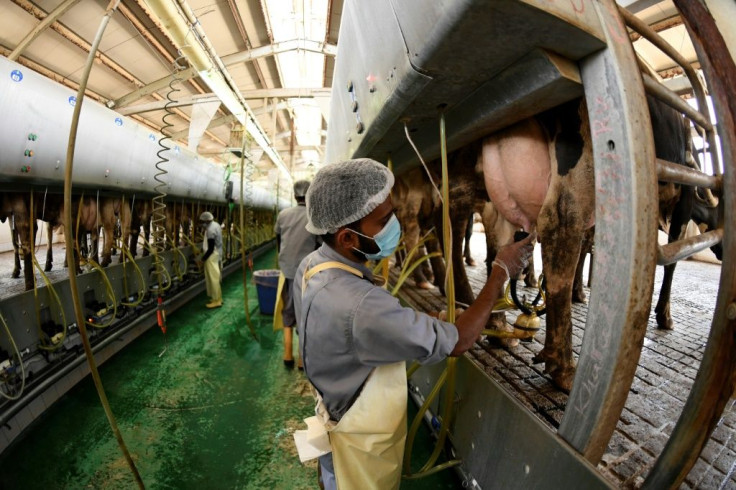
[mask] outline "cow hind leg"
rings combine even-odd
[[[465,227],[467,223],[467,213],[463,217],[459,217],[458,221],[452,220],[452,250],[453,272],[456,300],[469,305],[474,301],[474,294],[468,280],[466,271],[463,262],[463,244],[465,232]]]
[[[49,222],[47,233],[47,250],[45,268],[45,272],[48,272],[52,270],[53,262],[53,252],[52,248],[53,242],[53,226]]]
[[[473,230],[473,226],[474,222],[473,213],[471,213],[468,222],[466,226],[466,231],[464,239],[464,254],[463,254],[465,262],[468,266],[475,266],[476,264],[475,260],[471,256],[470,244],[472,236]]]
[[[540,216],[540,240],[543,244],[542,250],[546,288],[546,332],[544,349],[534,358],[534,362],[545,362],[545,372],[551,376],[553,383],[561,389],[567,391],[571,390],[575,367],[573,360],[571,306],[573,282],[580,252],[583,232],[582,225],[575,218],[573,199],[563,194],[560,198],[560,209],[552,211],[544,210]]]
[[[11,275],[12,278],[19,278],[21,270],[20,256],[19,243],[19,238],[18,233],[16,229],[11,229],[11,237],[13,245],[14,253],[14,267],[13,271]]]
[[[670,307],[670,299],[671,287],[675,269],[676,267],[676,263],[675,263],[664,266],[664,274],[661,288],[657,304],[655,308],[655,317],[656,315],[657,328],[665,330],[674,330],[674,323],[671,316]]]

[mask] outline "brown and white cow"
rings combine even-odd
[[[61,225],[62,207],[63,199],[61,195],[42,192],[3,192],[0,201],[0,218],[3,222],[9,218],[14,251],[15,265],[12,274],[12,278],[19,278],[21,269],[20,256],[23,255],[25,290],[33,289],[33,265],[31,251],[31,226],[33,226],[33,235],[35,240],[38,229],[36,220],[41,220],[47,223],[48,242],[45,268],[47,272],[51,270],[53,261],[52,245],[53,241],[53,231]],[[31,207],[33,207],[33,212],[35,219],[31,219]]]

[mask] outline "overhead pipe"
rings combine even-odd
[[[238,120],[279,169],[291,181],[291,175],[278,153],[274,151],[265,132],[258,123],[250,108],[240,94],[236,85],[210,43],[194,14],[184,0],[176,0],[176,3],[169,0],[149,0],[148,4],[159,19],[163,27],[172,38],[177,46],[200,76]],[[189,34],[196,34],[197,40]]]

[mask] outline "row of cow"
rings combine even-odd
[[[582,258],[592,247],[595,201],[593,153],[585,101],[580,99],[535,116],[470,144],[448,155],[448,168],[450,172],[450,218],[452,225],[452,257],[457,301],[470,304],[474,297],[463,264],[463,244],[468,223],[473,211],[481,213],[486,234],[488,274],[498,248],[512,240],[515,231],[536,229],[541,246],[546,289],[547,312],[545,345],[534,362],[545,362],[545,370],[562,390],[570,390],[574,373],[572,346],[571,301],[584,301],[582,285]],[[400,175],[394,188],[393,199],[407,242],[407,249],[412,248],[422,234],[432,228],[441,230],[440,199],[428,176],[440,183],[440,162],[434,161],[426,169],[419,167]],[[718,223],[718,208],[702,199],[693,187],[669,183],[659,183],[659,223],[671,241],[680,239],[691,217],[703,229],[715,229]],[[656,157],[679,164],[694,166],[692,139],[689,126],[681,114],[656,99],[648,97],[654,140]],[[655,311],[659,328],[673,328],[669,308],[669,294],[675,264],[666,266],[663,284]],[[440,258],[431,260],[435,284],[443,289],[445,268]],[[421,287],[428,287],[428,270],[417,269],[413,279]],[[429,252],[439,249],[441,243],[431,239],[426,245]],[[721,259],[723,249],[718,244],[712,251]]]
[[[154,205],[151,199],[129,196],[99,194],[78,194],[72,198],[72,232],[75,239],[75,257],[90,258],[104,267],[110,264],[116,249],[125,243],[132,257],[137,256],[141,230],[145,239],[142,244],[142,256],[150,253],[150,239]],[[37,237],[37,219],[47,224],[47,243],[53,243],[53,233],[61,227],[64,211],[64,202],[61,194],[44,191],[10,192],[0,192],[0,222],[10,221],[12,241],[15,252],[15,264],[12,277],[17,278],[23,269],[26,290],[33,289],[33,269],[31,250],[33,242],[31,237]],[[165,248],[201,242],[200,230],[192,224],[203,211],[211,211],[216,220],[230,229],[230,223],[238,224],[237,207],[233,209],[226,205],[216,205],[180,200],[167,200],[163,211],[164,219],[161,225],[164,229]],[[264,221],[264,226],[271,227],[271,211],[255,213],[255,221]],[[53,269],[53,251],[50,245],[47,249],[45,272]],[[98,241],[101,229],[103,241],[101,262],[98,253]],[[19,261],[23,257],[23,268]],[[90,247],[86,246],[89,237]],[[257,222],[251,226],[259,227]],[[120,254],[121,262],[124,256]],[[76,267],[79,272],[79,262]]]

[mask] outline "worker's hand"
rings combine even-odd
[[[536,238],[536,231],[534,231],[528,236],[520,241],[509,244],[501,248],[498,252],[494,260],[501,268],[505,270],[510,278],[518,276],[529,263],[530,258],[532,255]]]

